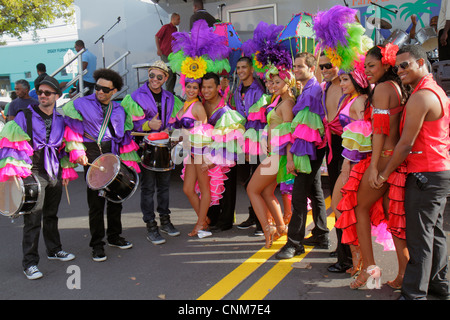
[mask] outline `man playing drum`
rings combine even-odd
[[[11,192],[24,192],[19,188],[14,188],[20,186],[19,180],[33,177],[40,186],[35,206],[24,214],[23,243],[23,258],[22,262],[25,276],[31,280],[40,278],[44,275],[37,268],[39,260],[38,245],[41,227],[41,220],[43,221],[42,228],[48,259],[66,261],[73,260],[75,256],[62,250],[58,226],[58,219],[57,215],[62,193],[62,186],[67,185],[69,180],[74,180],[78,176],[66,158],[62,160],[64,153],[63,148],[64,120],[62,115],[55,111],[55,103],[61,94],[58,81],[50,76],[46,76],[37,87],[39,106],[30,106],[18,113],[14,120],[7,123],[0,135],[1,150],[0,155],[0,180],[2,184],[13,177],[16,183],[10,188]]]
[[[171,118],[173,118],[182,106],[182,102],[171,93],[161,88],[168,78],[169,70],[166,64],[162,61],[158,60],[151,65],[148,70],[149,78],[147,82],[131,94],[126,96],[122,101],[122,105],[128,113],[132,115],[134,126],[133,130],[136,132],[146,132],[153,133],[167,131]],[[141,171],[141,208],[148,232],[147,239],[154,244],[163,244],[166,240],[160,235],[156,220],[156,216],[154,210],[154,196],[156,187],[157,201],[157,209],[160,218],[161,230],[171,236],[177,236],[181,233],[173,226],[170,219],[169,198],[170,170],[150,170],[144,167]]]
[[[100,69],[93,72],[96,82],[94,94],[77,99],[64,105],[63,109],[67,126],[65,136],[70,157],[70,161],[78,163],[85,166],[85,177],[90,165],[103,154],[110,153],[117,155],[130,167],[138,167],[130,161],[135,153],[134,163],[138,161],[133,140],[126,122],[127,116],[122,106],[118,103],[112,100],[113,95],[123,87],[123,80],[117,72],[107,69]],[[107,227],[106,233],[108,245],[122,249],[131,249],[132,244],[121,237],[122,229],[121,218],[122,202],[113,202],[100,195],[98,190],[91,189],[88,182],[87,195],[89,210],[89,224],[91,236],[90,246],[93,248],[92,259],[98,262],[106,260],[103,238],[105,237],[104,212],[106,201]],[[101,174],[102,170],[98,170],[96,174]]]

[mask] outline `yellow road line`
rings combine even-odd
[[[218,300],[222,299],[270,258],[283,247],[286,242],[286,237],[284,236],[273,243],[272,247],[270,249],[262,248],[217,283],[197,299],[200,300]],[[312,223],[312,216],[310,211],[307,216],[306,226]],[[328,209],[331,203],[331,198],[327,197],[325,200],[326,208]],[[298,260],[299,256],[294,258],[286,260],[292,263],[294,259]],[[282,260],[278,264],[283,265]],[[306,246],[304,250],[308,250]],[[283,279],[281,278],[277,283]],[[334,214],[333,216],[333,222],[334,220]]]

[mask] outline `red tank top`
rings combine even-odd
[[[450,170],[450,157],[449,153],[450,145],[449,127],[450,115],[450,101],[443,90],[434,80],[431,73],[423,78],[414,90],[413,94],[419,90],[425,89],[433,92],[438,97],[443,111],[443,115],[440,119],[433,121],[424,121],[422,127],[412,148],[411,152],[406,159],[407,167],[407,172],[434,172]],[[403,131],[406,111],[402,117],[400,125],[400,133]]]

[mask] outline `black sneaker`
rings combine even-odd
[[[173,225],[170,220],[170,217],[167,215],[163,216],[161,216],[160,219],[161,224],[160,229],[163,232],[173,237],[178,236],[180,235],[180,231],[176,229]]]
[[[112,241],[108,241],[108,245],[112,247],[116,247],[122,249],[127,249],[132,248],[133,244],[127,241],[123,238],[119,238],[117,239]]]
[[[43,275],[39,270],[36,265],[33,265],[24,270],[24,273],[26,277],[30,280],[33,280],[38,279],[43,277]]]
[[[249,218],[237,226],[238,229],[244,230],[249,228],[256,224],[255,220],[253,218],[249,217]]]
[[[99,248],[94,248],[92,254],[92,259],[97,262],[102,262],[106,260],[107,260],[107,256],[105,254],[103,247],[97,247]]]
[[[156,245],[164,244],[167,241],[160,235],[159,230],[156,221],[152,221],[152,222],[147,224],[147,229],[148,233],[147,236],[147,240],[151,242]]]
[[[66,252],[62,250],[61,250],[56,253],[52,254],[50,254],[47,256],[49,260],[53,260],[68,261],[75,259],[75,255]]]

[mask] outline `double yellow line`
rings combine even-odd
[[[286,235],[273,243],[270,249],[263,248],[258,251],[197,299],[200,300],[221,300],[261,266],[265,263],[277,252],[281,249],[286,242]],[[294,268],[290,267],[293,263],[302,261],[305,256],[314,248],[309,246],[305,246],[305,253],[291,259],[281,260],[277,263],[245,292],[241,296],[238,300],[261,300],[276,287],[281,280]],[[330,230],[334,228],[335,218],[332,212],[327,218],[327,225]],[[308,214],[306,224],[308,227],[312,222],[311,210]],[[328,197],[325,200],[327,210],[331,206],[331,198]]]

